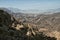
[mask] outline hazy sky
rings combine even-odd
[[[60,6],[60,0],[0,0],[0,7],[10,7],[22,9],[37,9],[41,10],[52,9],[59,8]]]

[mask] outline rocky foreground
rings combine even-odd
[[[35,27],[35,29],[28,24],[27,23],[19,22],[17,21],[15,17],[14,17],[10,14],[7,12],[3,10],[0,10],[0,40],[57,40],[57,38],[48,36],[44,34],[42,33],[44,32],[39,32]]]

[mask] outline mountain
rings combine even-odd
[[[37,9],[33,9],[23,10],[16,8],[9,7],[7,8],[0,8],[1,9],[2,9],[8,12],[13,13],[11,12],[16,13],[20,13],[31,14],[50,14],[58,12],[60,12],[60,8],[53,9],[43,10]]]
[[[37,32],[37,28],[35,29],[27,23],[21,22],[18,21],[18,19],[17,21],[15,17],[11,16],[12,15],[5,10],[2,10],[1,8],[0,13],[0,40],[56,40],[56,38],[55,37],[51,37],[44,34],[42,33],[44,32]]]
[[[45,12],[52,13],[60,12],[60,8],[56,8],[58,9],[50,9]]]
[[[0,6],[0,10],[3,10],[11,14],[12,13],[14,13],[12,11],[7,8],[1,7]]]
[[[11,8],[6,8],[8,9],[15,13],[20,13],[22,11],[20,9],[16,8],[9,7]]]

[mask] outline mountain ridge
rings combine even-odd
[[[28,13],[37,14],[47,14],[50,13],[48,14],[53,13],[60,12],[60,8],[52,9],[47,10],[43,11],[44,10],[33,9],[23,10],[16,8],[8,7],[10,8],[3,8],[5,7],[1,8],[0,9],[7,10],[7,11],[10,10],[11,12],[18,13],[23,13],[27,14],[25,13],[30,14]]]

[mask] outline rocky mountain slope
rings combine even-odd
[[[44,32],[40,32],[36,29],[38,28],[33,28],[30,24],[26,22],[24,23],[25,22],[20,22],[13,16],[7,12],[3,10],[0,10],[0,40],[56,40],[56,38],[55,37],[51,37],[44,34],[42,33]]]
[[[18,19],[17,17],[18,21],[22,21],[21,22],[29,24],[31,27],[39,31],[39,32],[43,32],[45,34],[49,36],[56,37],[58,39],[56,40],[60,40],[60,35],[59,37],[60,33],[60,12],[55,12],[57,13],[49,14],[41,14],[34,16],[36,15],[28,16],[27,14],[23,14],[20,16],[19,17]],[[15,17],[18,15],[19,15],[18,13]],[[23,15],[24,15],[24,16],[23,17]]]

